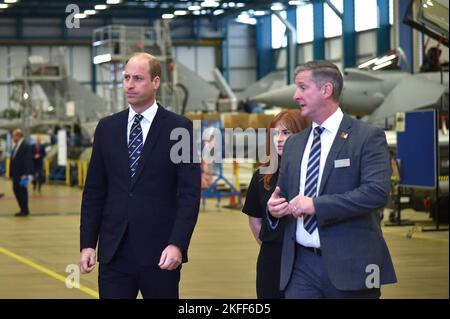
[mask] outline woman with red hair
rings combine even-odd
[[[256,282],[257,297],[260,299],[280,299],[284,298],[284,294],[279,289],[281,254],[284,226],[282,218],[277,228],[273,230],[269,227],[267,219],[266,210],[267,202],[274,190],[277,184],[279,164],[282,156],[284,144],[288,137],[310,126],[310,121],[301,116],[301,110],[291,110],[281,112],[274,117],[268,127],[266,142],[266,159],[259,169],[255,171],[249,186],[244,206],[242,211],[249,216],[249,225],[254,236],[260,247],[257,263]],[[269,169],[271,167],[275,169]]]

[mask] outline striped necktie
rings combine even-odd
[[[313,142],[311,148],[309,156],[307,172],[304,192],[304,196],[311,197],[311,198],[316,197],[317,193],[317,189],[319,173],[320,163],[321,145],[320,136],[324,129],[318,125],[314,130]],[[304,215],[303,224],[304,228],[308,233],[312,234],[317,227],[317,220],[315,215]]]
[[[135,114],[134,121],[132,126],[130,132],[128,147],[129,158],[129,162],[131,173],[131,177],[133,178],[137,170],[138,164],[139,159],[141,155],[143,147],[143,136],[142,129],[140,123],[143,117],[144,116],[140,114]]]

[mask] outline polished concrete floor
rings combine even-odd
[[[79,288],[66,288],[66,277],[73,273],[79,259],[79,217],[81,194],[80,188],[51,185],[44,185],[41,193],[30,192],[30,202],[31,216],[23,218],[12,216],[18,209],[12,190],[10,181],[0,178],[0,193],[6,193],[0,200],[0,298],[97,298],[97,270],[87,275],[81,275],[81,284]],[[182,298],[255,298],[255,266],[258,248],[248,227],[247,218],[239,211],[216,207],[216,201],[212,199],[207,201],[206,210],[200,212],[198,223],[192,239],[189,256],[191,261],[183,266],[180,294]],[[382,298],[449,298],[449,231],[437,232],[422,232],[421,227],[403,226],[383,227],[384,234],[393,258],[399,282],[393,285],[382,286]],[[416,221],[419,225],[432,226],[427,214],[406,210],[401,217]],[[226,204],[229,200],[223,200],[221,204]]]

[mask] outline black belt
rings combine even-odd
[[[299,247],[300,245],[300,247],[310,251],[311,252],[319,256],[322,256],[322,252],[320,248],[306,247],[298,244]]]

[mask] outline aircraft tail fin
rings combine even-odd
[[[232,110],[236,110],[237,108],[237,102],[238,100],[235,94],[227,82],[218,68],[214,68],[213,73],[214,78],[217,85],[222,95],[223,95],[227,96],[230,100],[232,104]]]

